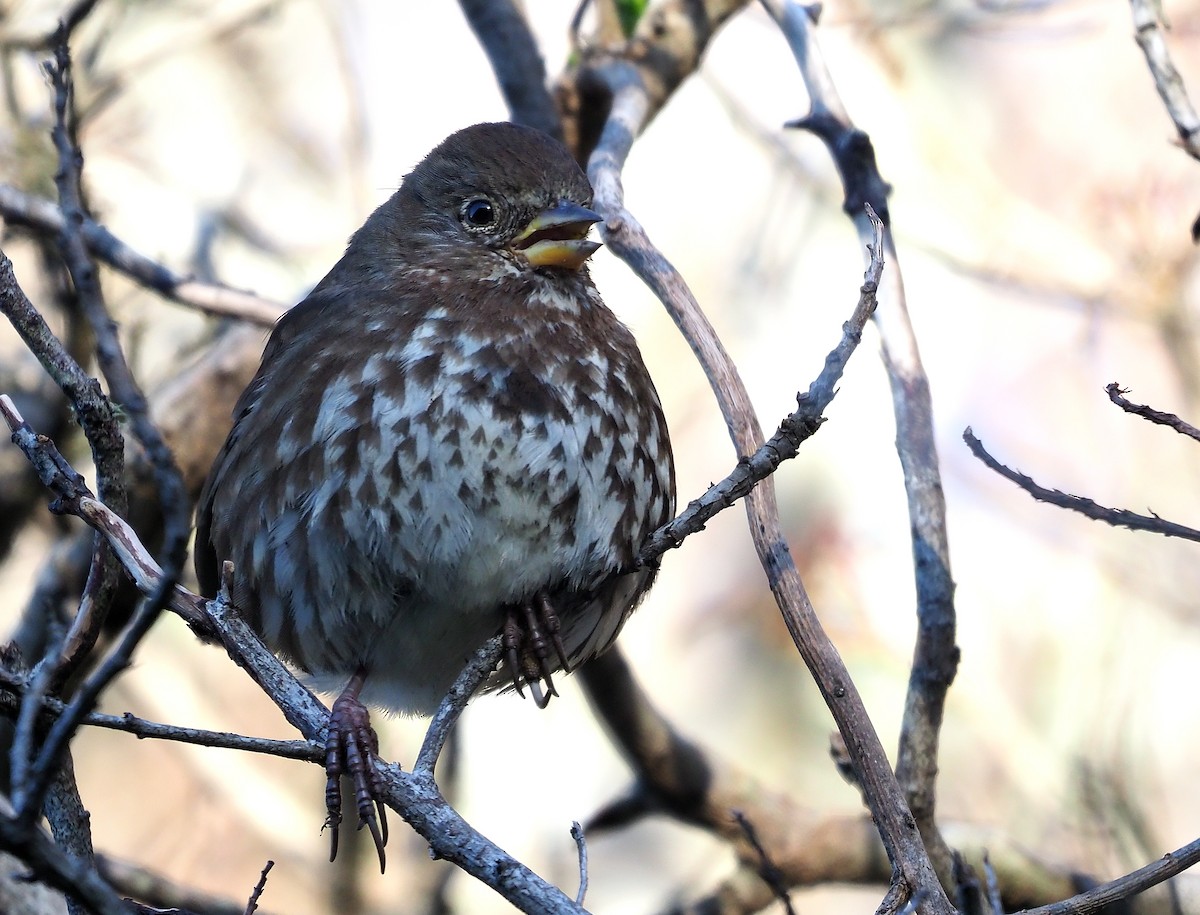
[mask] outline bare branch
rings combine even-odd
[[[503,637],[498,634],[478,649],[454,683],[431,720],[413,770],[432,778],[435,765],[454,725],[469,701],[500,663],[504,650]]]
[[[730,812],[737,810],[754,823],[757,837],[782,872],[785,885],[811,885],[821,882],[886,882],[893,872],[876,829],[868,816],[842,816],[816,812],[800,806],[794,798],[758,782],[752,775],[679,733],[654,705],[635,680],[618,647],[586,664],[579,672],[591,704],[606,723],[624,756],[635,770],[635,791],[598,812],[586,825],[591,832],[623,827],[646,815],[663,813],[708,830],[729,842],[744,866],[730,891],[739,900],[755,904],[738,911],[757,911],[776,897],[757,874],[762,859]]]
[[[84,806],[75,776],[72,754],[69,745],[61,753],[41,806],[56,844],[74,859],[94,865],[94,850],[90,825],[90,815]],[[70,894],[67,899],[68,915],[87,915],[87,910]]]
[[[786,884],[779,869],[759,840],[752,822],[738,809],[731,812],[734,819],[759,857],[757,872],[783,906],[786,915],[796,915]]]
[[[584,58],[583,65],[564,74],[558,84],[558,107],[563,117],[566,144],[582,162],[589,157],[605,125],[611,91],[604,78],[597,79],[596,68],[603,69],[611,59],[621,59],[636,69],[639,81],[644,88],[647,109],[643,121],[648,123],[688,76],[695,72],[709,43],[721,27],[750,0],[664,0],[655,4],[639,20],[632,36],[622,46],[578,47],[574,50]]]
[[[383,800],[396,811],[428,842],[435,856],[449,861],[489,886],[522,911],[532,913],[583,912],[574,902],[474,829],[442,797],[432,776],[422,772],[404,773],[399,766],[375,760],[375,769],[383,783]],[[322,740],[329,713],[270,652],[235,611],[218,599],[207,604],[220,638],[229,653],[279,706],[287,719],[309,740]]]
[[[882,745],[842,660],[823,629],[794,564],[779,519],[772,482],[769,476],[745,497],[750,532],[773,593],[795,643],[847,743],[889,856],[911,892],[928,888],[927,912],[952,911],[918,835],[912,828],[912,817],[889,766]],[[612,99],[609,118],[587,168],[595,193],[595,206],[605,219],[601,233],[610,250],[625,261],[658,296],[684,334],[705,371],[719,403],[738,455],[756,453],[764,438],[745,389],[734,366],[683,279],[646,238],[644,231],[624,206],[620,170],[650,110],[647,93],[635,68],[620,61],[592,68],[593,78],[605,81]]]
[[[522,911],[533,913],[583,912],[581,907],[470,826],[443,798],[429,772],[405,773],[397,766],[374,761],[383,786],[382,798],[428,841],[435,855],[451,862],[489,886]],[[176,585],[171,606],[187,618],[195,614],[197,605],[204,607],[213,630],[233,660],[249,674],[307,740],[323,743],[329,712],[264,645],[240,615],[221,598],[207,603]],[[131,529],[99,502],[80,494],[73,503],[60,497],[60,510],[79,515],[106,537],[143,593],[161,587],[161,572]],[[52,467],[54,463],[38,453],[49,444],[31,433],[17,436],[18,444],[33,451],[35,460]],[[17,432],[29,430],[7,397],[0,395],[0,408]],[[7,849],[9,821],[0,819],[0,849]],[[70,488],[70,474],[59,471],[64,479],[51,481],[51,489]],[[108,661],[96,673],[104,674]]]
[[[64,219],[60,245],[83,312],[93,330],[97,360],[108,384],[111,397],[120,404],[131,428],[152,465],[164,522],[163,573],[160,588],[150,594],[147,604],[140,608],[126,633],[130,652],[147,630],[168,599],[181,572],[190,532],[190,511],[180,474],[159,430],[150,419],[145,396],[130,369],[102,294],[98,274],[80,228],[88,216],[82,190],[83,155],[76,138],[77,128],[69,39],[71,27],[85,16],[90,7],[82,3],[77,19],[61,22],[54,48],[54,62],[44,65],[54,90],[55,125],[51,133],[60,163],[55,178]],[[108,607],[100,605],[98,613],[81,615],[56,675],[64,680],[77,668],[96,641]],[[49,769],[61,748],[53,742],[56,731],[52,728],[33,774],[40,768]],[[93,702],[106,682],[93,679],[75,697],[94,689]],[[103,476],[98,483],[102,500],[107,493]],[[63,731],[57,739],[65,744],[71,733]],[[55,726],[70,718],[65,715]]]
[[[666,550],[680,546],[686,537],[703,529],[707,521],[745,496],[760,482],[775,472],[779,465],[797,455],[801,444],[815,433],[824,421],[823,414],[834,398],[837,384],[851,355],[859,344],[864,326],[876,309],[876,294],[884,264],[881,252],[882,224],[875,219],[876,235],[871,251],[871,256],[855,310],[843,327],[842,339],[826,358],[824,368],[806,392],[797,395],[798,409],[783,420],[774,435],[753,454],[741,460],[730,474],[688,505],[676,518],[654,532],[639,552],[638,563],[651,564]],[[659,273],[662,267],[654,263],[649,251],[640,251],[639,256],[645,255],[642,270]],[[645,239],[635,239],[640,246]]]
[[[536,128],[562,141],[562,126],[547,84],[545,65],[535,39],[522,12],[512,0],[460,0],[460,6],[474,34],[483,46],[508,106],[510,121]]]
[[[852,220],[864,245],[874,231],[862,214],[865,203],[877,210],[885,225],[883,247],[890,264],[880,291],[881,305],[874,314],[892,393],[897,432],[896,442],[908,501],[917,601],[918,630],[900,734],[896,773],[919,829],[944,881],[950,874],[950,855],[936,825],[936,785],[940,732],[947,693],[956,673],[960,654],[955,640],[956,622],[945,507],[933,427],[931,394],[906,306],[904,287],[887,209],[888,186],[880,174],[869,136],[853,124],[841,101],[813,32],[815,7],[802,7],[793,0],[762,0],[790,43],[810,98],[810,113],[790,125],[815,133],[826,146],[840,173],[844,194],[844,210]]]
[[[1130,0],[1136,40],[1143,53],[1161,99],[1178,132],[1180,144],[1192,158],[1200,159],[1200,119],[1189,97],[1181,77],[1172,60],[1162,33],[1163,19],[1161,3],[1156,0]]]
[[[90,444],[100,486],[114,503],[124,509],[127,503],[124,475],[124,444],[112,406],[97,382],[80,367],[53,333],[18,285],[9,259],[0,250],[0,309],[61,389],[65,392]],[[12,781],[17,808],[27,827],[31,827],[52,769],[44,755],[31,778],[27,767],[33,764],[32,720],[38,696],[50,692],[62,666],[60,660],[86,648],[81,634],[91,630],[91,620],[103,615],[117,582],[116,567],[105,547],[93,553],[84,593],[74,626],[61,647],[54,648],[34,675],[30,689],[31,709],[19,717],[12,752],[13,768]],[[33,464],[45,483],[47,473],[53,474],[56,469],[51,458]],[[73,475],[81,484],[82,480],[72,469],[66,477]],[[34,803],[25,804],[25,796]]]
[[[969,427],[963,432],[963,438],[973,454],[987,466],[1023,489],[1035,499],[1077,512],[1095,520],[1102,521],[1113,526],[1152,532],[1167,536],[1200,542],[1200,531],[1162,519],[1156,515],[1149,516],[1137,514],[1126,510],[1107,508],[1090,499],[1042,487],[1031,478],[1004,465],[987,452],[981,442]]]
[[[104,263],[138,283],[170,300],[214,316],[233,317],[266,327],[272,326],[285,309],[282,305],[247,292],[182,276],[136,251],[89,217],[85,217],[79,229],[90,253]],[[65,224],[61,211],[50,201],[28,194],[9,184],[0,183],[0,216],[11,224],[24,226],[43,235],[59,236]]]
[[[123,896],[139,900],[144,906],[136,911],[154,915],[177,912],[194,913],[198,915],[245,915],[246,904],[214,896],[173,881],[163,875],[133,863],[102,854],[97,854],[97,865],[102,876]]]
[[[577,846],[579,865],[579,887],[575,899],[576,904],[582,906],[586,897],[589,879],[588,874],[588,853],[585,833],[581,824],[577,821],[572,823],[571,834]]]
[[[733,843],[742,866],[709,895],[693,903],[669,909],[670,915],[741,915],[762,910],[777,897],[756,872],[760,860],[731,817],[730,810],[739,810],[754,823],[763,848],[768,849],[788,886],[812,886],[824,883],[882,883],[891,871],[870,818],[816,812],[800,806],[792,798],[756,782],[752,776],[679,734],[638,688],[618,651],[611,651],[584,666],[579,675],[588,681],[588,696],[606,718],[638,778],[636,791],[602,810],[587,824],[590,831],[623,827],[647,815],[668,813],[681,821],[703,826]],[[1096,883],[1094,878],[1051,865],[1001,833],[963,824],[951,825],[956,845],[978,868],[986,853],[1005,897],[1024,906],[1060,900]],[[1145,915],[1173,915],[1168,899],[1147,896],[1136,899],[1130,911]]]
[[[1135,404],[1125,398],[1123,394],[1128,393],[1128,389],[1122,389],[1117,382],[1108,384],[1105,389],[1111,401],[1129,413],[1140,416],[1154,423],[1167,426],[1182,434],[1200,442],[1200,429],[1184,421],[1174,414],[1161,412],[1144,405]]]
[[[1036,908],[1025,910],[1024,915],[1087,915],[1099,911],[1112,904],[1139,894],[1200,862],[1200,838],[1174,851],[1166,853],[1162,858],[1126,875],[1063,901]]]
[[[324,747],[301,740],[288,741],[246,736],[228,732],[219,732],[154,722],[126,713],[121,716],[92,712],[83,717],[82,724],[131,734],[139,738],[161,739],[215,748],[231,749],[317,763],[324,762]],[[16,711],[25,688],[23,683],[0,672],[0,707],[11,713]],[[44,713],[40,721],[51,720],[64,712],[67,704],[53,697],[44,697],[41,703]]]
[[[129,915],[128,907],[88,862],[69,856],[61,849],[39,828],[28,829],[21,825],[5,802],[0,810],[0,850],[18,857],[26,863],[36,879],[86,904],[94,915]]]
[[[265,890],[268,874],[274,866],[274,861],[268,860],[261,872],[259,881],[256,884],[247,903],[245,911],[245,915],[252,915],[258,908],[258,902]]]

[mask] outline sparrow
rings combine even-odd
[[[508,123],[485,123],[455,132],[429,153],[351,238],[343,256],[308,295],[279,319],[266,346],[260,368],[235,407],[231,431],[211,470],[197,507],[195,567],[203,594],[215,595],[223,562],[233,562],[231,599],[267,645],[323,692],[337,693],[327,733],[327,806],[334,858],[341,815],[340,775],[346,772],[354,782],[360,827],[370,827],[383,869],[386,822],[371,763],[379,748],[366,706],[407,714],[431,715],[476,649],[503,632],[507,671],[497,671],[483,688],[528,687],[540,706],[557,692],[551,675],[572,670],[609,648],[656,575],[635,557],[649,535],[674,516],[675,484],[672,453],[661,403],[633,336],[604,304],[588,273],[587,261],[600,246],[586,236],[597,221],[588,179],[563,145],[537,130]]]

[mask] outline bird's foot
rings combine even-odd
[[[385,848],[388,836],[386,813],[381,798],[384,787],[372,764],[378,753],[378,738],[370,722],[369,711],[358,698],[363,678],[360,673],[352,679],[350,684],[334,703],[329,720],[326,741],[326,764],[327,782],[326,793],[327,817],[325,825],[331,830],[331,861],[335,860],[338,850],[339,828],[342,818],[341,775],[348,775],[353,785],[358,817],[358,828],[368,827],[376,848],[382,873],[386,867]]]
[[[545,708],[551,697],[558,695],[552,679],[555,658],[551,656],[551,647],[563,671],[569,673],[571,666],[560,632],[562,625],[546,592],[540,592],[522,605],[509,608],[506,614],[503,633],[506,658],[516,690],[524,697],[523,685],[529,686],[535,702],[541,708]],[[544,680],[545,692],[541,689]]]

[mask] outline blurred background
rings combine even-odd
[[[939,799],[944,823],[994,829],[1049,860],[1109,878],[1194,838],[1200,817],[1200,614],[1198,545],[1114,529],[1033,501],[971,458],[959,436],[969,424],[996,456],[1049,486],[1200,527],[1200,445],[1111,406],[1103,386],[1120,381],[1132,399],[1200,423],[1197,258],[1188,231],[1200,208],[1200,166],[1180,150],[1137,47],[1127,3],[1086,1],[848,0],[827,5],[817,34],[850,115],[872,137],[886,179],[912,316],[931,385],[947,503],[962,662],[946,708]],[[426,151],[459,126],[507,116],[487,63],[456,4],[316,0],[102,1],[75,43],[86,182],[96,218],[134,248],[168,265],[291,304],[323,276],[352,232]],[[864,266],[831,163],[817,139],[780,127],[809,107],[791,52],[763,10],[752,4],[716,37],[704,63],[637,142],[625,173],[626,203],[694,289],[740,367],[765,427],[773,429],[818,372],[856,300]],[[378,876],[368,849],[357,884],[325,861],[321,772],[313,766],[88,730],[75,743],[75,762],[98,849],[243,903],[268,857],[277,862],[260,905],[268,912],[428,912],[428,887],[446,879],[454,911],[507,912],[499,896],[427,855],[420,841],[395,822],[387,875]],[[620,639],[641,681],[682,731],[817,810],[856,812],[860,799],[827,759],[831,721],[778,617],[737,507],[665,559],[659,583]],[[895,748],[915,628],[908,524],[886,376],[870,329],[820,432],[776,477],[791,545],[820,616],[847,662],[888,749]],[[627,789],[629,773],[570,680],[544,713],[513,695],[478,699],[462,721],[456,803],[473,825],[573,895],[578,873],[569,827]],[[163,618],[103,709],[198,727],[291,738],[289,726],[220,650],[200,645],[175,618]],[[658,302],[604,250],[592,270],[607,302],[635,331],[665,404],[676,452],[681,503],[727,474],[736,460],[703,376]],[[647,913],[704,894],[733,863],[717,841],[664,819],[591,840],[589,909]],[[53,197],[49,91],[24,41],[51,30],[61,3],[0,2],[5,110],[0,125],[0,179]],[[150,295],[108,271],[105,288],[145,387],[152,391],[211,340],[216,321]],[[0,566],[0,629],[13,629],[61,522],[37,511]],[[1192,92],[1200,94],[1200,5],[1166,0],[1171,52]],[[527,0],[551,76],[565,64],[573,2]],[[877,904],[880,890],[827,887],[795,894],[805,913],[862,911]],[[3,243],[34,302],[44,295],[35,246],[10,232]],[[424,723],[397,719],[383,724],[384,755],[411,764]],[[0,328],[0,357],[12,372],[32,372],[8,326]]]

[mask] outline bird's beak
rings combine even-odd
[[[602,219],[592,210],[570,202],[561,202],[543,211],[527,224],[512,242],[512,247],[522,253],[529,263],[536,267],[555,267],[578,269],[602,245],[586,238],[591,226]]]

